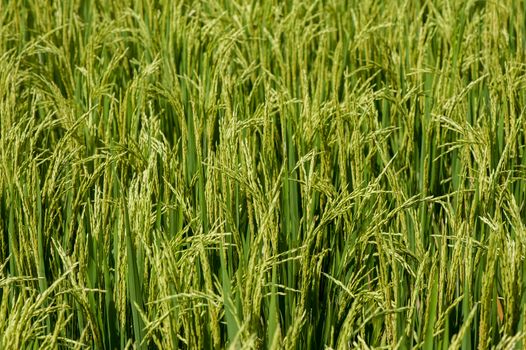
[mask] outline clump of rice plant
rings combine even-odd
[[[0,3],[0,349],[238,349],[448,349],[520,349],[526,345],[526,212],[526,3],[522,1],[396,1],[388,0],[280,1],[74,1],[28,1]]]

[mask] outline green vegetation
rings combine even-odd
[[[526,1],[417,0],[251,1],[247,0],[149,1],[20,0],[0,2],[0,349],[124,349],[214,349],[218,348],[295,349],[395,348],[400,349],[516,349],[526,347]]]

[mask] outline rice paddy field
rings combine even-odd
[[[526,1],[516,0],[319,0],[83,1],[4,0],[0,2],[0,349],[523,349],[526,345]]]

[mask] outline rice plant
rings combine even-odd
[[[522,0],[381,0],[317,0],[83,1],[79,0],[49,1],[0,1],[0,349],[488,349],[522,349],[526,344],[526,5]]]

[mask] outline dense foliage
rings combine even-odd
[[[84,1],[0,1],[0,349],[92,348],[103,349],[137,348],[190,349],[240,348],[275,349],[418,348],[427,349],[522,348],[526,332],[526,127],[526,1],[405,0],[320,0]]]

